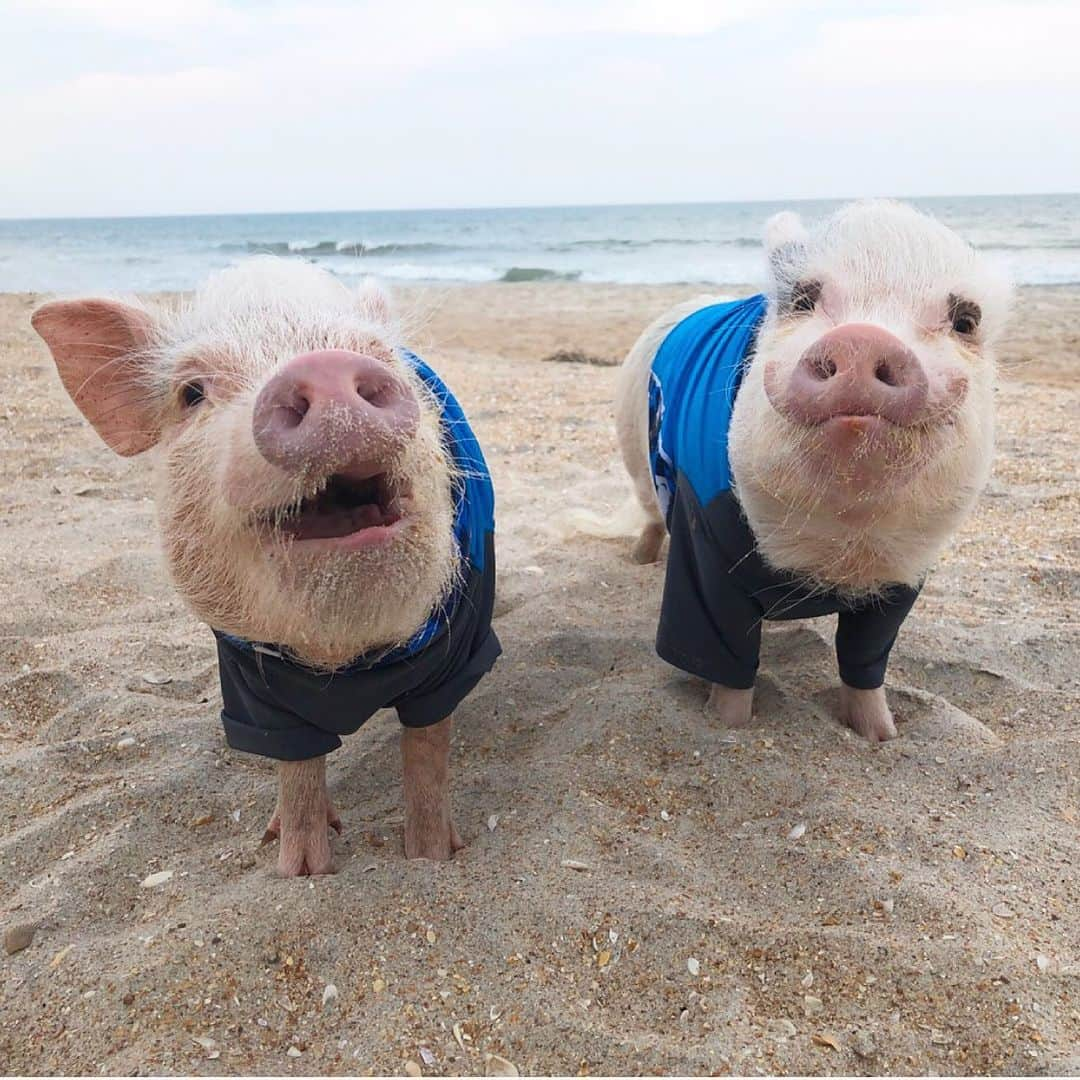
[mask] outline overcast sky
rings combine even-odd
[[[1065,191],[1080,191],[1080,3],[798,3],[785,0],[378,0],[374,2],[215,0],[0,0],[4,48],[0,76],[0,217],[391,208]]]

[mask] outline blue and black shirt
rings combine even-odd
[[[766,565],[733,490],[728,451],[728,436],[736,394],[766,311],[766,297],[759,295],[740,301],[712,305],[691,314],[670,330],[653,359],[649,394],[649,455],[654,484],[671,539],[656,647],[661,657],[682,670],[731,688],[752,688],[758,668],[762,620],[806,618],[839,613],[836,648],[841,679],[852,688],[873,689],[882,685],[889,655],[899,629],[919,591],[896,583],[872,599],[853,601],[834,591],[822,591],[793,574]]]
[[[455,587],[408,642],[388,652],[359,657],[346,667],[329,673],[310,669],[275,646],[250,642],[216,631],[226,740],[232,748],[282,760],[304,760],[326,754],[342,745],[340,736],[353,733],[381,708],[394,707],[403,725],[424,728],[448,717],[492,667],[502,650],[491,624],[495,589],[494,492],[481,448],[457,400],[431,368],[411,352],[402,354],[440,405],[443,439],[454,465],[454,531],[462,567]]]

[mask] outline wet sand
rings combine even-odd
[[[158,554],[145,464],[113,457],[78,417],[27,322],[35,297],[0,296],[0,930],[36,923],[30,947],[0,958],[0,1062],[6,1072],[213,1073],[402,1073],[411,1060],[427,1075],[490,1071],[502,1056],[523,1072],[1080,1073],[1080,546],[1080,290],[1024,290],[1003,352],[998,457],[991,487],[931,578],[896,647],[887,685],[901,737],[870,747],[834,722],[831,620],[772,625],[765,635],[756,727],[732,735],[702,717],[705,687],[663,664],[651,650],[664,569],[631,565],[624,542],[558,537],[549,522],[566,505],[618,506],[625,493],[610,421],[613,370],[541,359],[562,349],[614,360],[668,303],[700,290],[548,284],[406,290],[403,302],[420,314],[410,341],[455,388],[485,445],[498,493],[500,584],[496,623],[506,654],[457,715],[454,755],[455,817],[469,847],[447,866],[404,861],[397,720],[382,713],[330,760],[330,791],[345,821],[333,878],[285,881],[274,876],[274,849],[257,846],[275,801],[272,764],[227,750],[220,730],[213,639],[176,600]]]

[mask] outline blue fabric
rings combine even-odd
[[[489,472],[478,441],[458,401],[443,381],[420,357],[407,350],[402,350],[403,359],[412,367],[439,404],[444,442],[454,470],[454,533],[463,564],[453,589],[427,621],[407,643],[388,652],[360,656],[342,671],[352,672],[388,666],[422,652],[452,620],[473,570],[482,576],[485,566],[487,537],[494,533],[494,492]],[[221,635],[230,642],[243,648],[253,648],[253,643],[228,635]]]
[[[689,481],[702,507],[732,486],[728,449],[728,435],[735,398],[746,361],[767,308],[766,296],[756,295],[744,300],[712,305],[692,313],[669,332],[657,352],[652,365],[649,393],[650,464],[662,511],[668,519],[679,472]]]
[[[469,424],[462,408],[447,386],[423,360],[409,351],[403,351],[403,356],[440,403],[442,425],[446,444],[456,471],[454,530],[461,550],[477,570],[482,572],[484,567],[486,533],[494,532],[494,494],[490,475],[478,441]]]
[[[468,579],[470,567],[482,575],[485,561],[485,538],[494,532],[494,492],[489,472],[478,441],[458,401],[443,381],[420,357],[407,350],[401,350],[404,357],[439,403],[444,441],[454,470],[454,532],[460,554],[465,563],[452,591],[408,643],[390,652],[371,658],[359,657],[347,670],[384,666],[416,654],[423,650],[452,619],[462,593],[462,583]]]

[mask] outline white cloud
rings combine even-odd
[[[217,0],[7,0],[11,9],[54,15],[136,33],[148,27],[181,26],[199,22],[233,23],[272,20],[307,26],[349,23],[359,18],[370,23],[405,16],[415,30],[422,30],[421,18],[453,28],[454,24],[475,27],[482,22],[503,33],[515,27],[517,33],[574,33],[617,32],[682,35],[708,32],[729,24],[763,16],[778,9],[799,7],[798,0],[592,0],[584,3],[573,0],[476,0],[455,4],[451,10],[442,0],[403,0],[391,5],[378,0],[339,0],[335,2],[240,5]]]
[[[75,26],[97,26],[117,33],[134,34],[171,32],[193,24],[232,21],[230,6],[215,0],[8,0],[9,9],[43,19],[52,18],[58,26],[68,28]]]
[[[975,82],[991,85],[1018,82],[1080,81],[1080,4],[995,4],[914,14],[835,20],[824,23],[801,64],[801,73],[810,79],[841,83],[903,82],[909,84]]]

